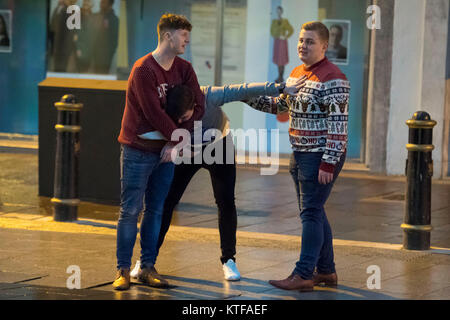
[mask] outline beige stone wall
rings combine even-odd
[[[387,175],[403,175],[407,154],[405,146],[408,138],[408,130],[405,122],[416,111],[420,110],[427,111],[437,123],[433,131],[433,143],[435,147],[433,152],[434,170],[434,178],[441,178],[443,174],[443,164],[442,159],[443,153],[445,97],[445,76],[448,30],[448,0],[395,0],[392,67],[388,131],[387,140],[386,171]]]
[[[446,94],[445,111],[445,115],[443,120],[444,134],[442,150],[443,150],[442,156],[443,172],[443,177],[449,177],[450,173],[448,169],[449,165],[449,154],[450,132],[450,79],[446,79]]]

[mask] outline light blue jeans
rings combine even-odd
[[[121,155],[120,159],[121,167],[121,193],[120,216],[118,221],[117,234],[117,249],[116,253],[118,262],[117,268],[130,268],[134,245],[136,241],[138,219],[145,201],[145,208],[140,228],[140,233],[141,255],[140,259],[142,267],[149,267],[153,266],[156,260],[158,239],[161,226],[162,213],[165,200],[173,178],[174,170],[174,165],[172,162],[160,163],[160,153],[146,152],[123,145],[121,148]]]

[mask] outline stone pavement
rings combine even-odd
[[[173,225],[162,248],[156,267],[171,283],[171,289],[155,289],[136,283],[127,292],[115,292],[111,287],[115,272],[115,232],[118,206],[82,202],[79,209],[79,220],[74,223],[53,222],[49,199],[37,196],[37,154],[0,153],[0,299],[91,299],[226,300],[258,299],[271,300],[349,300],[450,299],[450,227],[450,184],[445,181],[434,181],[432,204],[432,251],[409,251],[401,249],[404,189],[404,178],[377,176],[347,170],[342,173],[326,206],[327,214],[334,233],[335,258],[340,285],[336,288],[315,287],[312,293],[279,290],[268,284],[267,280],[284,278],[291,272],[299,255],[301,228],[296,199],[290,176],[285,169],[274,176],[261,176],[256,169],[239,168],[236,189],[236,202],[238,210],[237,262],[243,278],[238,282],[224,281],[219,259],[220,251],[217,227],[217,213],[207,171],[201,171],[194,177],[174,215]],[[81,290],[67,290],[67,281],[72,274],[67,272],[68,266],[79,266],[81,274]],[[370,266],[378,266],[381,289],[368,288],[368,278],[373,279]],[[136,243],[133,261],[139,256],[139,242]]]

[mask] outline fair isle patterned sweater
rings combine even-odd
[[[320,168],[327,172],[333,173],[336,165],[346,150],[348,127],[348,108],[350,85],[346,77],[338,68],[326,58],[309,67],[302,65],[295,68],[290,74],[290,78],[299,78],[303,75],[307,75],[307,80],[296,96],[281,96],[277,98],[262,96],[246,102],[256,110],[277,114],[289,110],[289,139],[294,151],[307,152],[323,152],[322,162]]]

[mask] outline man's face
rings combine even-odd
[[[101,0],[100,5],[100,9],[101,11],[105,11],[109,9],[111,6],[110,1],[108,0]]]
[[[64,5],[69,6],[73,5],[78,1],[74,0],[63,0]]]
[[[339,29],[337,28],[331,28],[330,31],[329,39],[329,43],[331,47],[334,47],[339,45],[342,39],[342,35]]]
[[[187,111],[178,119],[178,123],[181,124],[181,123],[189,120],[192,116],[194,112],[194,109],[192,109]]]
[[[82,8],[88,10],[92,9],[93,5],[92,6],[92,1],[90,0],[84,0],[83,3]]]
[[[176,30],[168,31],[167,34],[167,40],[169,41],[169,45],[173,52],[177,55],[183,54],[185,51],[186,47],[190,41],[190,33],[188,30],[182,29],[178,29]]]
[[[281,19],[282,15],[283,12],[281,8],[277,8],[277,15],[279,19],[280,17]]]
[[[307,31],[302,29],[299,36],[299,40],[297,46],[299,57],[306,65],[311,65],[323,59],[328,46],[328,41],[322,41],[319,37],[316,31]]]

